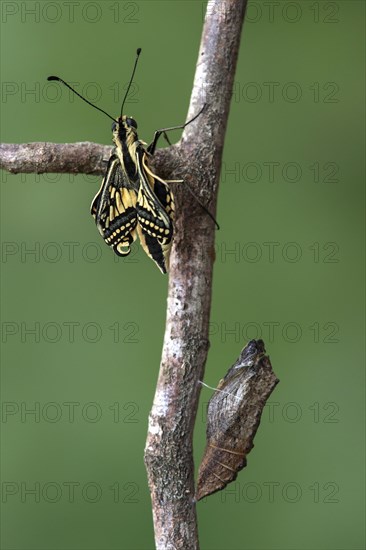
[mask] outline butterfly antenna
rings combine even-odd
[[[141,52],[141,48],[138,48],[136,52],[136,57],[134,67],[132,73],[127,89],[126,93],[123,100],[121,108],[121,112],[120,116],[122,117],[123,112],[123,108],[129,92],[134,76],[136,69],[139,57]]]
[[[50,76],[46,79],[49,81],[58,81],[62,83],[68,88],[75,94],[81,98],[84,101],[96,109],[100,111],[106,115],[115,122],[115,119],[105,111],[102,109],[98,107],[85,98],[79,93],[70,86],[69,84],[59,77],[55,76]]]

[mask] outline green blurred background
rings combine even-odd
[[[228,489],[197,504],[202,549],[281,549],[304,550],[364,548],[364,515],[363,234],[364,135],[363,130],[364,62],[364,2],[250,2],[242,39],[226,141],[217,218],[220,222],[214,277],[211,340],[205,383],[216,385],[249,338],[262,337],[281,383],[270,398],[246,468]],[[100,178],[51,174],[12,176],[2,171],[2,465],[2,548],[8,550],[99,550],[151,549],[154,545],[150,501],[143,461],[148,415],[153,399],[164,330],[167,280],[137,246],[129,259],[117,261],[102,241],[89,214],[90,203],[100,184]],[[206,4],[199,1],[80,2],[2,2],[2,142],[111,142],[110,121],[55,84],[45,82],[49,74],[61,75],[108,112],[117,115],[137,47],[144,49],[126,112],[138,120],[140,137],[148,142],[157,128],[185,121]],[[195,434],[195,460],[197,469],[205,443],[205,408],[212,391],[203,388]]]

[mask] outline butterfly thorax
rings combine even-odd
[[[116,153],[125,172],[129,180],[134,181],[138,181],[138,175],[136,159],[136,149],[140,146],[141,142],[138,139],[137,130],[137,123],[133,118],[123,115],[112,124],[113,140],[116,147]]]

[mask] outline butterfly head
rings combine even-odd
[[[112,128],[113,140],[117,146],[123,142],[127,142],[127,143],[135,141],[138,139],[137,132],[137,122],[131,117],[124,115],[115,120],[112,124]]]

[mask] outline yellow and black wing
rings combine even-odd
[[[130,246],[137,236],[137,225],[138,217],[136,209],[137,193],[136,186],[128,179],[121,166],[120,161],[117,155],[113,154],[109,160],[107,170],[100,189],[93,200],[91,207],[91,213],[94,218],[99,231],[107,245],[111,246],[116,254],[120,256],[127,256],[130,252]]]
[[[148,256],[152,258],[163,273],[167,272],[169,265],[169,259],[171,244],[173,236],[174,208],[174,197],[167,183],[152,172],[148,165],[147,154],[143,147],[136,149],[137,166],[140,182],[136,203],[137,221],[138,221],[137,230],[141,244]]]

